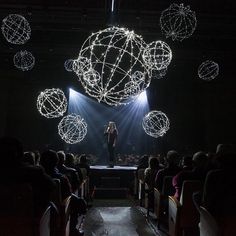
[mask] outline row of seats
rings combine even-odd
[[[32,188],[30,184],[22,184],[0,185],[1,192],[0,197],[1,206],[0,213],[0,235],[3,236],[70,236],[70,223],[72,210],[71,207],[72,195],[61,201],[61,188],[59,179],[54,179],[57,187],[56,190],[56,198],[55,202],[50,204],[42,213],[39,217],[34,217],[34,210],[33,193]],[[89,178],[83,170],[84,175],[84,179],[80,187],[76,190],[75,194],[83,198],[83,199],[87,199],[89,195]],[[78,225],[82,224],[83,218],[80,217]]]
[[[144,181],[144,169],[140,169],[137,174],[138,180],[138,195],[140,206],[147,208],[147,217],[149,217],[150,201],[154,201],[153,210],[154,214],[157,220],[157,228],[160,229],[160,224],[167,222],[168,224],[168,234],[171,236],[180,236],[184,235],[199,236],[232,236],[236,235],[236,230],[233,224],[236,222],[235,217],[230,217],[226,219],[222,219],[221,225],[215,220],[213,216],[204,208],[202,206],[198,209],[195,205],[193,201],[193,193],[203,190],[200,181],[184,181],[181,193],[181,196],[179,201],[173,196],[175,191],[172,185],[172,180],[173,176],[167,176],[164,178],[163,185],[161,190],[154,188],[154,193],[152,198],[149,193],[147,184]]]

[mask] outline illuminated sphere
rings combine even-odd
[[[145,132],[149,135],[155,138],[157,138],[164,135],[167,131],[169,128],[169,120],[165,113],[164,113],[160,111],[152,111],[145,115],[145,116],[143,119],[142,125]]]
[[[37,108],[41,115],[45,116],[47,118],[55,118],[63,116],[67,109],[67,100],[62,90],[61,90],[57,88],[53,88],[51,89],[46,89],[40,93],[37,99]]]
[[[216,75],[217,77],[219,73],[219,66],[216,62],[209,60],[208,60],[204,62],[199,66],[198,70],[198,74],[199,78],[200,78],[206,81],[210,81],[214,79],[215,79]]]
[[[137,94],[144,90],[149,86],[151,78],[148,73],[150,68],[145,62],[142,57],[143,51],[145,49],[146,45],[141,36],[138,35],[124,28],[112,27],[97,32],[90,35],[81,47],[80,54],[78,59],[80,62],[83,57],[82,70],[79,66],[77,70],[74,70],[78,76],[80,81],[86,92],[91,96],[95,98],[100,102],[104,102],[110,105],[117,105],[126,104],[132,101]],[[139,82],[133,80],[136,76]],[[91,77],[93,82],[91,84],[91,79],[87,79]],[[137,77],[137,72],[138,70],[139,76]]]
[[[35,63],[35,59],[33,55],[29,52],[25,50],[26,51],[20,51],[15,54],[13,60],[15,67],[23,71],[28,71],[32,69],[34,67]]]
[[[73,70],[77,75],[80,78],[84,77],[83,76],[83,74],[88,73],[86,72],[92,71],[92,67],[91,63],[89,59],[85,57],[80,57],[82,56],[78,57],[78,59],[74,60],[73,66]]]
[[[83,118],[82,118],[78,115],[72,113],[72,114],[65,116],[60,122],[58,126],[58,132],[61,137],[66,143],[73,144],[77,143],[83,140],[85,137],[87,133],[87,125]]]
[[[174,40],[182,41],[182,40],[191,36],[195,30],[197,25],[197,21],[196,19],[195,12],[190,10],[190,6],[184,7],[183,3],[179,5],[174,3],[169,6],[170,7],[165,10],[161,13],[160,22],[161,29],[167,38],[170,37]]]
[[[1,29],[3,34],[5,38],[9,43],[16,44],[25,44],[30,38],[31,33],[31,29],[29,24],[27,20],[22,16],[17,14],[11,14],[9,15],[3,19]]]
[[[146,63],[146,64],[150,66],[150,69],[155,70],[161,70],[164,68],[168,67],[172,59],[172,52],[168,44],[162,41],[154,41],[147,45],[147,46],[144,51],[143,55],[143,59]]]
[[[73,71],[73,66],[74,60],[72,59],[67,59],[64,63],[64,67],[66,71],[71,72]]]

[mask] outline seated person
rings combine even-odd
[[[158,171],[156,176],[155,179],[155,185],[160,191],[162,190],[163,182],[165,176],[173,176],[177,174],[177,173],[181,171],[181,168],[178,166],[179,162],[179,155],[175,150],[172,150],[168,151],[166,159],[166,166],[165,168]]]
[[[83,154],[79,156],[79,160],[76,166],[76,168],[85,168],[87,171],[87,176],[89,176],[90,172],[90,166],[88,165],[87,156],[84,154]]]
[[[34,199],[35,215],[40,215],[45,209],[49,204],[49,202],[54,200],[53,196],[56,188],[55,184],[51,177],[46,174],[42,168],[34,166],[28,164],[23,162],[23,145],[17,139],[10,137],[4,137],[0,139],[0,156],[1,160],[0,171],[0,184],[6,185],[15,184],[24,184],[24,183],[32,185],[33,195]]]
[[[203,152],[199,151],[193,155],[193,168],[191,171],[185,170],[184,170],[180,172],[175,176],[174,175],[172,183],[175,190],[175,195],[174,195],[179,201],[183,183],[186,180],[199,180],[202,184],[204,183],[207,172],[207,166],[208,160],[207,155]]]
[[[60,173],[66,175],[68,178],[70,182],[72,189],[73,193],[74,192],[79,188],[81,183],[82,183],[82,179],[80,179],[78,173],[76,169],[65,166],[65,153],[63,151],[59,151],[58,153],[57,151],[58,159],[59,159],[58,162],[57,167]]]
[[[70,196],[72,192],[71,185],[67,177],[61,173],[59,171],[57,167],[58,161],[58,156],[56,152],[52,150],[47,150],[42,153],[40,161],[41,166],[42,166],[47,174],[52,178],[59,179],[61,184],[61,199],[63,200]]]
[[[236,215],[236,201],[235,203],[236,195],[235,191],[236,181],[235,169],[236,165],[236,155],[231,145],[222,144],[217,146],[216,157],[219,165],[217,169],[209,171],[206,178],[204,187],[203,192],[202,205],[218,220],[224,216],[231,217]]]

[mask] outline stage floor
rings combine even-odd
[[[114,167],[110,167],[103,165],[94,165],[96,166],[91,166],[89,167],[93,170],[105,170],[103,169],[108,170],[106,169],[115,170],[126,170],[130,171],[130,170],[134,171],[137,170],[137,167],[133,166],[121,166],[115,165]]]

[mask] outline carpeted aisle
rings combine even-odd
[[[112,236],[152,236],[156,235],[152,229],[147,222],[145,216],[135,207],[93,207],[87,212],[84,224],[84,236],[107,236],[105,235]]]

